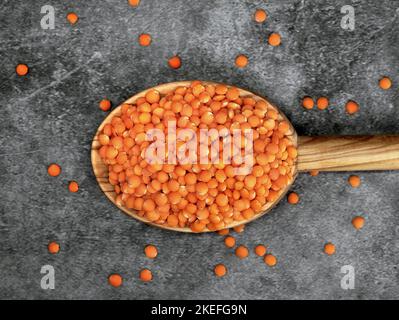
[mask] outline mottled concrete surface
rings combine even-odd
[[[117,105],[136,92],[160,83],[195,78],[231,83],[267,96],[279,106],[292,121],[300,135],[399,133],[398,71],[399,67],[399,1],[231,1],[143,0],[138,8],[131,8],[125,0],[90,1],[25,1],[1,0],[0,7],[0,273],[0,298],[76,299],[80,298],[143,299],[161,298],[194,299],[283,299],[391,299],[399,297],[399,190],[399,172],[378,172],[360,173],[362,184],[359,189],[351,189],[346,182],[349,173],[330,173],[312,177],[306,174],[300,175],[292,188],[301,195],[300,205],[292,206],[283,201],[268,215],[248,225],[244,233],[237,235],[237,241],[252,249],[249,259],[240,261],[224,245],[221,237],[214,234],[193,235],[168,232],[144,225],[122,214],[101,192],[93,175],[90,160],[90,144],[97,127],[106,115],[98,109],[98,101],[107,96]],[[328,96],[332,106],[326,111],[306,111],[299,105],[303,95]],[[275,268],[268,268],[252,251],[257,243],[265,243],[280,260]],[[56,273],[56,289],[44,291],[40,287],[40,268],[47,263],[53,265]],[[353,4],[356,15],[355,32],[340,29],[341,5]],[[346,291],[341,289],[341,266],[349,264],[356,268],[356,289]],[[56,8],[55,30],[42,30],[40,8],[47,3]],[[116,290],[107,285],[107,275],[113,272],[122,274],[126,282]],[[360,105],[360,112],[352,117],[344,113],[344,102],[354,98]],[[150,242],[159,248],[159,257],[152,262],[144,257],[143,248]],[[138,279],[138,271],[147,266],[154,272],[154,282],[143,284]],[[50,162],[58,162],[64,168],[60,177],[52,178],[47,175],[46,168]],[[242,71],[234,67],[234,58],[240,52],[249,56],[249,66]],[[269,16],[265,24],[255,24],[251,18],[256,8],[264,8]],[[169,70],[166,60],[175,53],[181,56],[184,65],[178,70]],[[282,34],[282,45],[274,48],[267,45],[267,36],[272,30]],[[230,269],[227,277],[216,279],[211,269],[222,261]],[[367,218],[364,229],[355,232],[350,222],[357,213]],[[144,31],[153,36],[153,44],[146,48],[138,47],[137,38]],[[378,80],[383,74],[392,78],[394,87],[388,91],[379,90]],[[49,255],[45,246],[52,239],[61,243],[61,252],[57,255]],[[21,62],[31,66],[27,77],[16,77],[14,67]],[[337,255],[327,256],[321,252],[326,241],[335,242]],[[64,17],[69,10],[79,14],[79,22],[72,28]],[[67,181],[77,179],[81,188],[77,194],[68,193]]]

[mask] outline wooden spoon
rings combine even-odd
[[[263,100],[267,103],[269,108],[273,108],[279,112],[280,120],[285,119],[290,126],[289,134],[294,144],[298,149],[298,158],[297,163],[293,170],[293,178],[284,189],[280,191],[278,198],[272,203],[267,203],[262,212],[245,221],[236,221],[224,228],[231,228],[255,220],[270,211],[287,192],[295,179],[297,171],[301,172],[310,170],[329,171],[395,170],[399,168],[399,136],[352,136],[330,137],[298,137],[291,123],[280,110],[264,98],[246,90],[238,88],[241,96],[252,96],[257,100]],[[103,162],[98,151],[101,146],[98,140],[98,136],[105,124],[110,123],[113,117],[119,115],[121,111],[119,106],[112,111],[100,125],[93,139],[91,151],[91,159],[94,173],[100,187],[105,194],[116,206],[129,215],[143,222],[160,228],[183,232],[194,232],[189,228],[171,227],[150,222],[136,213],[136,211],[117,204],[115,200],[116,196],[113,186],[108,182],[108,167]],[[182,81],[163,84],[143,91],[126,100],[125,104],[134,104],[137,99],[144,96],[150,90],[156,90],[163,94],[170,92],[179,86],[189,86],[192,81]],[[216,85],[219,83],[202,81],[202,83]],[[211,231],[205,228],[204,232]]]

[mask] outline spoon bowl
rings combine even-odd
[[[101,189],[112,203],[114,203],[117,207],[130,216],[145,223],[164,229],[182,232],[193,232],[190,228],[186,227],[182,228],[178,227],[172,227],[151,222],[137,214],[135,210],[126,208],[116,202],[116,194],[114,190],[114,186],[109,183],[108,178],[108,167],[102,160],[99,153],[100,144],[98,138],[105,125],[111,122],[112,118],[121,114],[121,106],[118,106],[105,118],[98,128],[92,142],[91,151],[91,160],[94,173],[98,183]],[[274,202],[267,202],[260,212],[254,215],[251,219],[239,221],[234,221],[223,228],[232,228],[249,222],[259,218],[271,210],[284,196],[291,186],[297,175],[297,165],[292,166],[292,178],[288,183],[285,188],[280,190],[278,196]],[[287,135],[295,147],[297,147],[297,135],[295,130],[291,123],[282,112],[265,98],[244,89],[238,88],[241,97],[249,96],[253,97],[256,101],[262,100],[267,104],[268,108],[276,110],[279,116],[278,120],[286,120],[290,128]],[[159,85],[145,90],[133,96],[124,102],[124,104],[134,104],[138,98],[145,96],[148,91],[153,90],[157,90],[162,95],[172,91],[178,87],[183,86],[189,87],[192,81],[178,81]],[[202,81],[203,84],[212,85],[217,85],[220,83]],[[205,228],[203,232],[208,232],[212,230]]]

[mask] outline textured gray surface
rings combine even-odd
[[[348,186],[346,173],[330,173],[312,177],[306,174],[300,175],[292,188],[301,195],[300,205],[291,206],[284,200],[268,215],[248,225],[244,233],[237,235],[237,242],[251,248],[250,258],[240,262],[224,245],[221,237],[214,234],[193,235],[168,232],[147,226],[124,215],[109,202],[97,186],[90,164],[90,143],[96,129],[106,114],[98,109],[98,101],[107,96],[116,105],[138,91],[165,82],[195,78],[231,83],[267,96],[285,112],[301,135],[399,133],[398,71],[399,67],[399,1],[231,1],[143,0],[137,9],[130,7],[125,0],[89,1],[23,1],[3,0],[0,4],[0,248],[0,298],[54,299],[65,298],[111,298],[132,299],[155,298],[193,298],[275,299],[284,298],[390,299],[399,297],[399,213],[399,172],[361,173],[362,186],[355,190]],[[300,98],[305,95],[330,97],[331,107],[325,111],[307,111],[300,107]],[[40,7],[47,3],[56,8],[56,30],[41,30],[40,25]],[[257,243],[265,243],[280,261],[275,268],[268,268],[252,251]],[[340,28],[341,6],[350,3],[355,7],[356,29],[351,33]],[[345,291],[340,288],[340,267],[347,264],[354,265],[356,273],[356,289]],[[40,267],[46,264],[54,265],[56,273],[56,290],[40,289]],[[113,272],[123,274],[125,284],[117,289],[107,286],[107,275]],[[344,113],[344,102],[354,98],[360,105],[360,113],[350,117]],[[159,256],[154,262],[144,258],[143,249],[149,242],[159,247]],[[154,272],[154,282],[143,284],[138,279],[138,271],[147,266]],[[267,35],[274,30],[282,34],[282,45],[274,48],[266,44]],[[50,162],[58,162],[64,170],[59,178],[47,176],[46,168]],[[349,222],[356,213],[366,217],[366,226],[360,231],[355,231]],[[239,70],[234,67],[234,57],[241,52],[249,56],[248,68]],[[222,261],[230,269],[227,277],[216,279],[211,269]],[[269,19],[262,25],[253,22],[252,17],[256,8],[265,8]],[[153,44],[146,48],[138,47],[137,38],[141,32],[151,33]],[[167,58],[178,53],[184,63],[179,70],[168,69]],[[30,74],[23,78],[15,76],[14,67],[20,61],[30,66]],[[388,91],[379,90],[378,80],[383,74],[392,78],[394,87]],[[61,253],[51,256],[45,247],[52,239],[61,243]],[[335,242],[337,255],[327,256],[321,252],[326,241]],[[72,28],[64,17],[69,10],[76,12],[81,20]],[[67,181],[77,179],[81,188],[77,194],[68,193]]]

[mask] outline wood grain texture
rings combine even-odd
[[[98,129],[93,139],[91,150],[91,159],[93,170],[97,180],[98,184],[109,200],[113,202],[117,207],[130,216],[148,224],[165,229],[182,232],[192,232],[191,228],[179,228],[171,227],[150,222],[137,214],[135,210],[129,209],[115,202],[116,195],[114,191],[114,187],[108,182],[108,168],[103,162],[98,151],[100,147],[100,144],[98,140],[98,135],[106,124],[111,122],[112,118],[120,114],[120,106],[118,106],[108,115],[98,128]],[[124,102],[127,104],[134,104],[137,99],[144,96],[150,90],[158,90],[162,95],[173,90],[179,86],[189,86],[192,81],[181,81],[177,82],[162,84],[157,86],[143,91],[133,96]],[[249,220],[239,221],[234,222],[225,228],[231,228],[254,220],[262,216],[271,210],[284,196],[289,189],[296,177],[297,171],[296,165],[293,168],[293,179],[290,181],[285,189],[281,190],[277,200],[273,203],[266,204],[262,211]],[[290,124],[290,129],[287,135],[292,139],[294,145],[297,146],[297,134],[291,123],[280,110],[266,99],[260,96],[246,90],[239,88],[241,96],[253,96],[257,100],[263,100],[267,103],[269,108],[273,108],[279,112],[279,120],[285,120]],[[219,83],[203,81],[203,83],[216,85]],[[204,232],[208,232],[211,230],[205,229]]]
[[[399,170],[399,136],[353,136],[331,137],[304,137],[302,136],[298,138],[298,171],[307,171],[311,170],[328,171],[346,171],[379,170]]]

